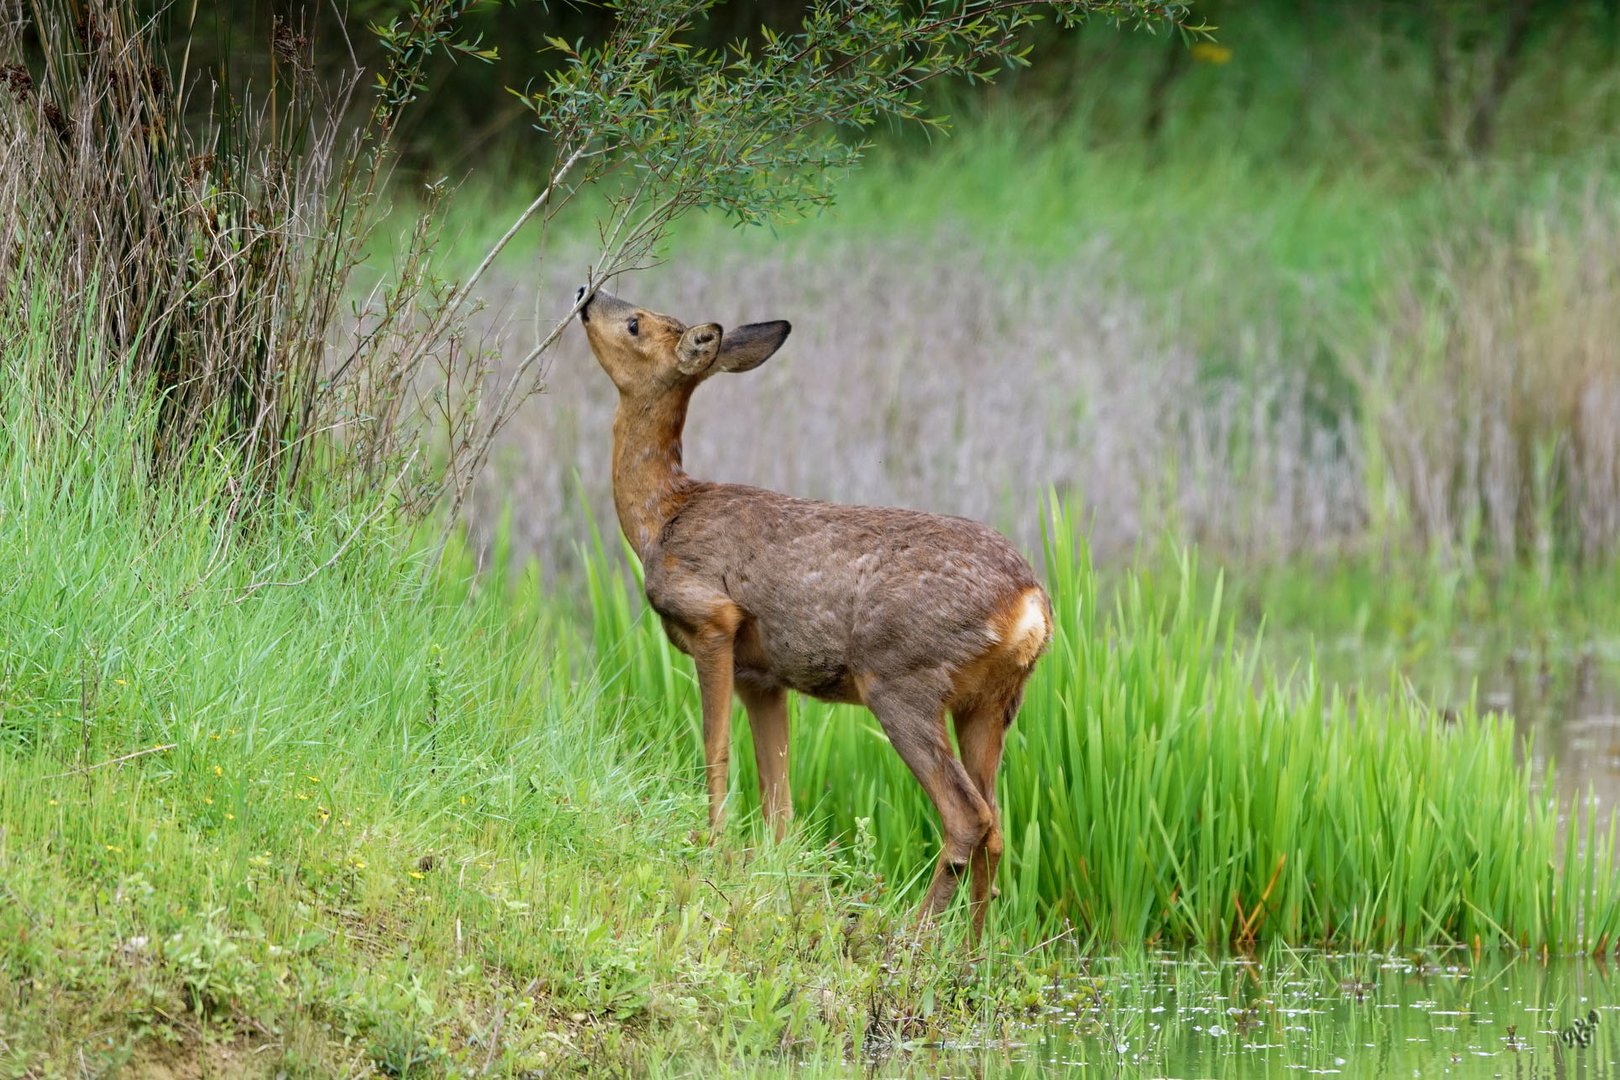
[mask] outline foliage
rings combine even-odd
[[[1257,646],[1236,647],[1218,595],[1202,604],[1191,564],[1180,565],[1168,591],[1147,592],[1127,575],[1115,610],[1106,610],[1072,520],[1056,513],[1045,565],[1058,628],[1009,737],[999,790],[1008,844],[997,906],[1003,931],[1056,933],[1071,925],[1083,939],[1112,948],[1144,943],[1218,947],[1264,940],[1338,948],[1387,948],[1429,943],[1603,953],[1616,946],[1620,915],[1614,832],[1598,832],[1594,807],[1563,808],[1518,760],[1514,726],[1501,717],[1437,713],[1395,685],[1386,695],[1326,690],[1307,667],[1290,680],[1264,670]],[[929,870],[938,840],[933,811],[869,713],[800,701],[795,709],[792,750],[796,806],[809,810],[810,827],[845,840],[869,819],[887,879],[911,895]],[[664,737],[677,716],[688,762],[700,761],[694,685],[653,620],[637,620],[617,578],[599,567],[591,591],[598,651],[637,709],[645,739]],[[750,810],[758,804],[750,752],[741,750],[735,799]]]
[[[649,214],[648,231],[688,208],[712,208],[739,222],[766,221],[828,202],[831,184],[858,159],[863,145],[841,137],[849,131],[862,136],[881,123],[919,122],[938,127],[921,92],[926,84],[942,78],[966,87],[993,78],[998,69],[1027,62],[1020,32],[1046,16],[1066,29],[1096,15],[1141,22],[1181,19],[1185,9],[1178,4],[1098,3],[1013,4],[988,0],[937,0],[921,5],[830,2],[810,6],[797,33],[777,33],[765,27],[757,49],[743,40],[725,48],[694,47],[685,40],[709,6],[638,0],[623,6],[604,45],[551,41],[568,59],[543,91],[524,96],[542,129],[557,141],[562,158],[578,147],[601,154],[600,169],[625,165],[634,173],[635,211]],[[626,251],[633,258],[646,248],[633,232]]]
[[[1454,168],[1570,148],[1613,121],[1616,85],[1607,62],[1620,29],[1613,6],[1594,3],[1527,3],[1522,0],[1446,0],[1425,4],[1343,5],[1297,0],[1198,0],[1194,16],[1216,28],[1217,38],[1190,49],[1173,35],[1066,34],[1050,19],[1022,31],[1034,68],[1004,82],[1007,100],[1021,111],[1052,117],[1084,114],[1096,121],[1098,142],[1118,147],[1145,140],[1171,153],[1190,140],[1214,146],[1238,138],[1266,142],[1266,151],[1292,162],[1337,166],[1347,158],[1382,158],[1386,165]],[[468,64],[441,55],[427,70],[425,104],[436,122],[416,124],[409,133],[408,158],[424,179],[512,158],[522,169],[534,158],[523,130],[527,110],[515,102],[501,108],[502,88],[514,82],[503,65]],[[547,50],[546,39],[602,41],[618,16],[608,4],[549,5],[539,17],[532,4],[507,1],[476,4],[461,22],[470,35],[500,46],[501,54],[538,80],[566,62],[565,54]],[[696,48],[763,42],[763,29],[791,33],[813,5],[798,0],[712,6],[695,21],[687,40]],[[197,50],[237,48],[268,34],[269,12],[250,5],[216,4],[220,42],[199,40]],[[410,5],[402,0],[354,0],[350,25],[386,21]],[[322,10],[313,36],[339,36],[334,18]],[[341,56],[316,56],[325,73],[342,76]],[[375,50],[363,34],[354,37],[362,61],[371,67]],[[929,95],[954,114],[949,91]],[[1270,116],[1271,103],[1284,101],[1287,109]]]

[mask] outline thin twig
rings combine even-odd
[[[38,779],[45,780],[59,779],[84,774],[103,767],[120,763],[148,755],[174,749],[178,744],[170,743],[145,749],[94,764],[73,769],[66,772],[44,776]]]
[[[588,154],[586,147],[581,144],[553,174],[547,185],[531,203],[521,212],[495,244],[489,250],[475,269],[462,283],[446,306],[446,310],[457,311],[464,304],[474,287],[487,271],[489,267],[515,236],[550,200],[555,189],[566,179],[580,159]]]
[[[420,452],[420,446],[411,455],[384,493],[374,509],[366,514],[330,557],[301,578],[290,581],[261,580],[250,584],[246,590],[231,602],[240,604],[260,589],[268,587],[296,587],[307,583],[320,573],[337,562],[345,553],[362,531],[386,509],[388,497],[398,485]]]

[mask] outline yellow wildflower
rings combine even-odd
[[[1196,43],[1191,47],[1190,52],[1193,59],[1198,62],[1216,65],[1225,65],[1232,59],[1233,53],[1230,47],[1213,42],[1204,41]]]
[[[221,766],[216,764],[213,768],[214,775],[217,777],[222,777],[223,773],[223,770]]]

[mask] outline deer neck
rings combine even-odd
[[[612,481],[616,511],[623,532],[642,561],[664,526],[684,504],[695,482],[683,470],[681,438],[692,388],[683,387],[649,401],[640,401],[621,396],[614,419]]]

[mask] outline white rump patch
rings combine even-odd
[[[1024,595],[1024,606],[1017,622],[1009,635],[1007,644],[1028,659],[1032,659],[1046,643],[1049,630],[1048,621],[1037,590],[1029,590]]]

